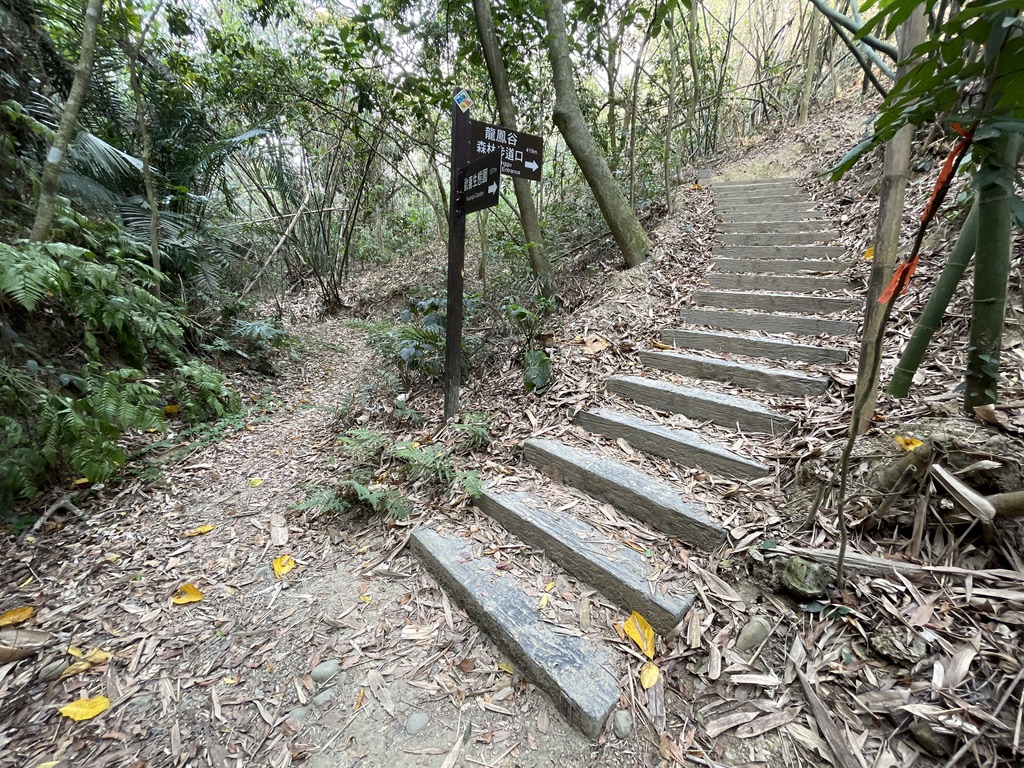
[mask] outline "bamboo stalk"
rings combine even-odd
[[[952,250],[917,322],[914,330],[901,356],[887,390],[889,394],[898,397],[906,397],[915,374],[935,333],[941,324],[946,309],[974,253],[977,235],[977,205],[971,208]]]

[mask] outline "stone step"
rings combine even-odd
[[[486,487],[475,502],[479,508],[528,545],[543,550],[548,557],[570,575],[594,587],[626,613],[637,611],[660,633],[667,633],[679,623],[692,604],[693,595],[679,597],[652,587],[648,579],[648,563],[642,553],[612,540],[607,534],[570,514],[548,509],[542,499],[530,493],[501,493]]]
[[[805,245],[788,246],[782,245],[734,245],[732,246],[717,246],[712,252],[714,256],[729,258],[786,259],[825,259],[835,257],[844,257],[847,253],[843,247],[837,246]]]
[[[764,215],[761,220],[765,221],[772,220],[792,220],[805,218],[807,213],[815,213],[823,216],[821,211],[817,211],[812,201],[793,201],[789,202],[783,201],[766,200],[762,202],[749,202],[739,201],[716,204],[715,216],[726,217],[737,214],[754,213],[759,213]],[[777,219],[767,215],[771,213],[779,213],[796,214],[793,219]]]
[[[715,218],[720,222],[739,223],[737,224],[756,223],[771,220],[806,221],[811,220],[822,220],[827,218],[822,212],[808,208],[804,209],[796,209],[769,211],[763,210],[738,210],[726,212],[718,211]]]
[[[721,243],[725,245],[802,245],[818,243],[830,243],[839,237],[840,233],[834,230],[824,230],[819,232],[799,233],[769,233],[728,235],[719,233],[718,238]]]
[[[729,205],[753,205],[775,203],[800,204],[809,207],[813,207],[813,201],[804,193],[798,190],[792,191],[777,188],[773,188],[764,191],[726,192],[719,191],[715,193],[715,201],[717,206],[722,207]]]
[[[810,363],[843,363],[848,357],[848,350],[831,347],[822,347],[760,337],[679,329],[665,329],[661,335],[662,342],[681,348],[697,350],[704,350],[784,361],[800,361]]]
[[[563,716],[593,740],[599,736],[608,717],[618,703],[620,690],[617,678],[606,670],[608,659],[586,639],[557,633],[539,614],[535,599],[528,597],[512,578],[498,573],[491,558],[474,558],[471,544],[455,537],[441,536],[433,529],[422,527],[411,532],[411,544],[425,566],[444,589],[491,638],[525,677],[547,693]]]
[[[769,333],[785,333],[808,336],[832,335],[841,336],[855,334],[859,326],[856,322],[828,319],[810,316],[801,316],[740,312],[728,310],[690,309],[681,310],[680,318],[683,322],[694,325],[710,326],[721,330],[758,331]]]
[[[793,419],[768,409],[753,401],[744,398],[677,385],[662,381],[633,376],[611,376],[606,381],[606,390],[627,397],[656,410],[682,414],[696,421],[709,421],[719,425],[743,430],[776,434],[788,432],[796,424]]]
[[[814,232],[826,230],[830,227],[832,223],[822,220],[794,220],[790,221],[766,221],[746,223],[738,223],[725,221],[718,225],[717,229],[719,233],[728,234],[787,233],[793,233]]]
[[[623,463],[600,457],[596,455],[553,440],[531,438],[524,442],[524,456],[530,463],[556,479],[577,488],[635,518],[671,535],[678,536],[688,544],[706,550],[714,549],[725,541],[726,530],[709,518],[702,504],[684,501],[670,485]]]
[[[761,290],[781,292],[806,293],[817,291],[830,291],[839,292],[853,289],[850,281],[832,277],[803,276],[795,275],[765,275],[710,272],[705,277],[712,288],[726,290]]]
[[[742,258],[738,259],[720,258],[712,262],[712,268],[720,272],[741,273],[763,273],[786,274],[842,272],[849,266],[844,262],[829,260],[766,259]]]
[[[728,360],[681,353],[658,351],[640,351],[638,356],[641,362],[646,365],[695,379],[729,382],[740,388],[793,396],[811,396],[823,393],[829,384],[826,378],[750,364],[739,363]]]
[[[728,189],[753,188],[777,185],[787,185],[795,187],[797,181],[796,177],[780,177],[776,178],[713,182],[714,189]]]
[[[693,301],[697,306],[797,314],[824,314],[839,313],[859,309],[863,304],[862,300],[849,298],[808,296],[795,294],[716,291],[712,290],[696,290],[693,295]]]
[[[722,475],[746,478],[755,478],[768,474],[769,468],[755,461],[732,452],[713,442],[709,442],[693,431],[673,429],[611,409],[599,408],[577,413],[574,422],[591,432],[625,440],[634,447],[651,454],[665,458],[687,466],[697,466]]]

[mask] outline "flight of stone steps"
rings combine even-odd
[[[796,421],[749,398],[718,391],[725,388],[799,397],[819,395],[829,384],[820,372],[801,370],[804,364],[836,364],[846,360],[847,351],[820,338],[855,333],[857,323],[833,316],[854,310],[861,304],[841,277],[843,249],[826,244],[838,236],[791,179],[714,184],[721,244],[706,279],[710,288],[694,291],[693,306],[680,313],[680,327],[664,331],[661,342],[674,348],[640,352],[640,360],[651,370],[647,376],[615,375],[605,381],[610,403],[631,401],[659,413],[681,414],[693,420],[748,432],[786,433]],[[529,680],[549,694],[564,718],[595,739],[619,701],[620,691],[614,658],[587,638],[559,632],[543,619],[536,601],[473,542],[425,525],[412,533],[413,546],[428,570]],[[646,557],[590,522],[547,502],[537,490],[510,491],[498,483],[486,487],[476,506],[528,546],[540,550],[566,574],[596,589],[626,615],[639,611],[659,633],[667,633],[683,619],[693,600],[692,594],[651,585]],[[709,516],[703,504],[685,498],[665,479],[567,442],[532,437],[524,443],[524,459],[550,478],[549,483],[570,486],[690,548],[713,552],[726,541],[726,529]],[[605,407],[579,412],[575,424],[593,434],[621,440],[645,454],[729,477],[751,480],[769,473],[769,467],[690,430],[672,428],[622,409]],[[680,376],[693,386],[678,384]]]

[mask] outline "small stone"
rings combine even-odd
[[[338,691],[337,687],[330,687],[315,696],[311,699],[311,703],[315,706],[320,707],[325,705],[334,699],[337,695]]]
[[[630,712],[620,709],[614,713],[612,725],[612,729],[615,736],[620,739],[624,739],[630,736],[632,729],[632,718]]]
[[[782,574],[783,585],[790,591],[801,598],[811,599],[821,596],[825,591],[831,576],[829,569],[824,565],[799,557],[794,556],[787,559]]]
[[[939,732],[933,726],[926,722],[918,720],[912,723],[909,728],[915,739],[932,755],[940,758],[952,754],[956,745],[956,740],[952,735]]]
[[[410,735],[416,735],[423,731],[427,726],[429,722],[429,716],[424,712],[414,712],[408,719],[406,725],[406,732]]]
[[[737,651],[742,652],[747,652],[752,651],[757,648],[768,638],[771,633],[771,623],[763,617],[758,616],[747,622],[739,633],[735,646]]]
[[[340,671],[341,665],[340,659],[325,660],[316,666],[311,673],[311,677],[315,683],[323,683],[335,676]]]
[[[309,713],[308,709],[305,707],[297,707],[290,711],[287,716],[287,719],[293,719],[301,723],[305,720]]]

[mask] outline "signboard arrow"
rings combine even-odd
[[[541,137],[516,130],[508,129],[502,126],[470,120],[470,155],[474,160],[496,150],[500,154],[501,173],[537,181],[541,180],[543,141]]]
[[[462,211],[466,214],[492,207],[499,203],[500,155],[498,151],[494,151],[469,164],[461,171],[461,179],[459,187],[462,198]]]

